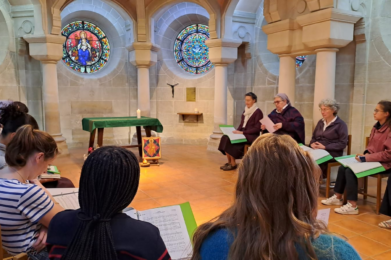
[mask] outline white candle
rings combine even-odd
[[[195,109],[195,113],[198,113],[198,109],[196,107]]]
[[[137,111],[137,118],[141,118],[141,112],[139,108]]]

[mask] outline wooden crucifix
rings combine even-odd
[[[166,84],[169,85],[172,89],[172,96],[174,99],[174,87],[178,85],[180,83],[177,83],[173,85],[172,85],[168,83]]]

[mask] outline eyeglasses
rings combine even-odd
[[[332,110],[330,109],[319,109],[320,112],[326,112]]]
[[[285,102],[283,101],[275,101],[274,104],[277,105],[280,103]]]
[[[375,114],[380,112],[384,112],[385,111],[381,111],[376,109],[374,111]]]

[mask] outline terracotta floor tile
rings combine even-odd
[[[356,218],[361,221],[366,222],[364,223],[371,224],[377,226],[378,226],[379,223],[383,221],[389,220],[391,218],[388,216],[382,215],[378,215],[374,213],[367,213],[365,214],[359,214]]]
[[[385,245],[391,247],[391,231],[379,228],[377,230],[367,233],[366,232],[364,236],[375,241]]]
[[[348,241],[358,252],[370,257],[381,254],[385,252],[390,250],[391,248],[364,237],[365,236],[359,236],[349,239],[349,241]]]
[[[134,201],[129,205],[139,211],[155,208],[157,207],[161,207],[161,206],[156,200],[152,199],[148,199],[146,200]]]
[[[344,236],[348,238],[350,238],[360,235],[352,231],[342,227],[336,225],[332,223],[329,223],[328,228],[331,232]]]
[[[349,230],[358,234],[362,234],[367,233],[376,229],[378,229],[377,228],[373,226],[351,218],[348,219],[339,221],[334,223],[336,225]]]
[[[171,191],[166,189],[160,188],[158,189],[145,190],[141,189],[146,195],[147,195],[151,198],[159,198],[172,196],[175,194]]]
[[[143,192],[144,191],[138,190],[136,195],[135,198],[135,199],[139,200],[148,199],[151,198]]]
[[[373,256],[372,258],[376,260],[390,260],[391,258],[391,251],[388,251],[379,255]]]
[[[166,206],[175,205],[181,204],[187,202],[186,200],[180,197],[176,196],[172,196],[170,197],[164,197],[155,199],[157,203],[158,203],[162,206]]]

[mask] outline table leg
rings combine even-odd
[[[138,146],[139,150],[139,154],[141,158],[142,156],[142,141],[141,128],[140,126],[136,126],[137,136],[137,140],[139,147]]]
[[[151,137],[151,127],[150,126],[146,126],[145,128],[146,134],[147,137]]]
[[[103,138],[104,128],[98,128],[98,146],[101,147],[102,147],[103,143]]]
[[[95,129],[90,133],[89,148],[90,148],[94,146],[95,137],[96,133],[96,129]]]

